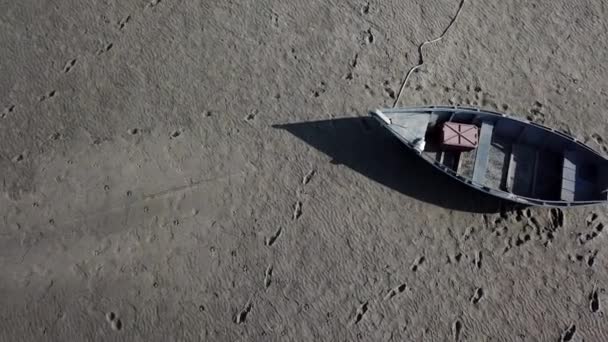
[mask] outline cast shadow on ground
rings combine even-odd
[[[344,165],[374,181],[410,197],[449,209],[479,213],[493,213],[517,209],[512,204],[470,188],[446,175],[423,160],[392,136],[372,118],[360,117],[351,117],[328,120],[273,125],[274,128],[285,130],[325,154],[333,158],[332,162]]]

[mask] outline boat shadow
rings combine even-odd
[[[514,210],[518,207],[511,203],[491,196],[469,187],[455,180],[426,162],[391,135],[372,118],[362,117],[351,117],[327,120],[273,125],[273,128],[285,130],[316,149],[332,158],[332,163],[342,164],[376,182],[412,198],[453,210],[477,213],[492,213]]]

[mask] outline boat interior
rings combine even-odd
[[[421,146],[422,154],[426,158],[482,187],[502,190],[522,197],[538,199],[545,201],[603,201],[607,199],[608,181],[608,167],[606,159],[570,139],[563,133],[534,124],[498,115],[481,112],[444,110],[423,112],[392,118],[392,124],[414,145]],[[447,149],[441,145],[442,127],[445,122],[451,122],[478,126],[478,139],[476,148],[466,150]]]

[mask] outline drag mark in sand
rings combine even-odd
[[[456,13],[448,25],[441,34],[441,35],[434,39],[425,41],[419,45],[418,50],[419,55],[419,59],[418,64],[412,67],[407,73],[402,83],[399,91],[397,96],[394,101],[393,108],[396,107],[401,97],[406,84],[411,74],[419,68],[424,64],[423,52],[423,48],[425,45],[434,43],[442,39],[446,35],[448,31],[453,25],[456,21],[459,16],[464,5],[465,0],[461,0],[460,4]]]

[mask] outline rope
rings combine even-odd
[[[441,40],[447,33],[451,27],[456,21],[464,5],[465,0],[461,0],[459,7],[455,15],[452,19],[448,25],[441,34],[441,35],[434,39],[425,41],[418,46],[419,60],[418,64],[409,69],[404,80],[401,85],[398,95],[395,100],[393,107],[394,108],[396,107],[399,101],[404,89],[407,82],[412,73],[419,68],[424,64],[423,55],[422,49],[425,45],[434,43]]]

